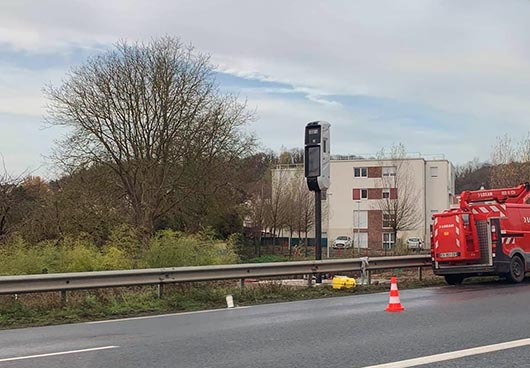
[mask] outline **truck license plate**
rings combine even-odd
[[[457,257],[461,254],[458,252],[448,252],[444,253],[439,253],[438,256],[440,258],[444,258]]]

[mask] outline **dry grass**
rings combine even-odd
[[[76,322],[152,314],[220,308],[226,307],[225,295],[232,294],[237,305],[250,305],[279,302],[361,294],[388,291],[388,284],[383,284],[368,286],[359,286],[353,289],[335,290],[328,286],[305,288],[286,286],[274,281],[246,286],[242,291],[234,281],[168,285],[164,288],[164,298],[157,299],[156,288],[152,286],[67,292],[67,304],[62,306],[60,293],[56,292],[0,296],[0,328],[11,328]],[[411,274],[402,273],[399,279],[399,289],[423,287],[443,284],[441,279],[428,278],[422,281],[413,278]],[[386,277],[386,273],[380,273],[373,277]]]

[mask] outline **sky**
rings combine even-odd
[[[144,41],[166,35],[175,36],[210,55],[218,83],[224,91],[237,93],[256,113],[257,119],[246,128],[257,136],[263,148],[302,147],[304,125],[310,121],[323,120],[331,122],[331,149],[334,154],[368,155],[400,142],[411,152],[442,155],[456,165],[477,158],[488,161],[496,137],[506,134],[517,139],[530,132],[530,1],[392,0],[341,1],[168,0],[134,1],[130,0],[52,1],[1,0],[0,5],[0,153],[11,172],[27,171],[46,176],[53,172],[49,157],[55,140],[67,133],[62,128],[45,126],[46,100],[41,89],[48,84],[58,86],[71,68],[82,64],[89,56],[104,52],[119,40]]]

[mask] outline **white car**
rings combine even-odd
[[[346,236],[338,236],[333,242],[332,247],[336,249],[341,248],[349,248],[352,246],[352,242],[350,237]]]
[[[422,241],[420,238],[416,237],[411,237],[407,239],[407,248],[410,249],[422,249]]]

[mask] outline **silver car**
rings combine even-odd
[[[332,247],[335,249],[345,248],[349,248],[352,246],[352,242],[350,237],[348,236],[338,236],[333,242]]]
[[[416,237],[411,237],[407,239],[407,248],[410,249],[416,249],[421,250],[422,248],[422,242],[420,238]]]

